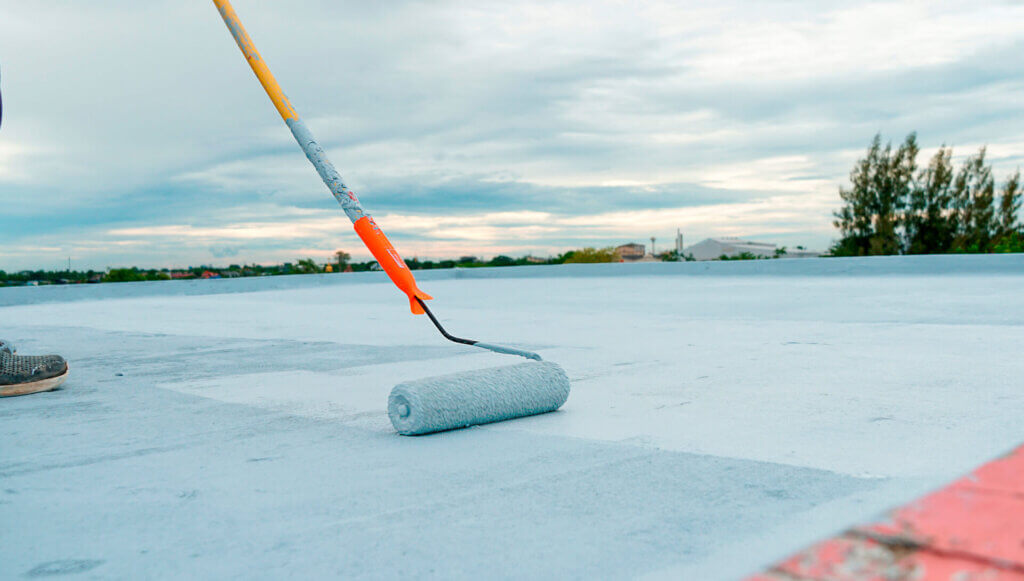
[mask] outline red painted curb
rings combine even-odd
[[[914,580],[998,581],[1011,580],[1024,581],[1024,444],[1006,456],[992,461],[941,489],[894,510],[883,521],[855,527],[836,537],[823,541],[784,560],[762,573],[749,577],[746,581],[871,581]]]

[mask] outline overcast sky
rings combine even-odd
[[[896,142],[915,129],[926,154],[944,142],[964,156],[986,143],[1000,180],[1024,161],[1024,2],[715,2],[394,2],[237,0],[234,5],[262,55],[345,179],[405,256],[425,258],[499,254],[544,256],[569,248],[657,239],[667,249],[679,227],[689,244],[714,235],[737,235],[780,244],[825,248],[836,235],[831,223],[838,187],[876,132]],[[0,134],[0,270],[61,267],[70,256],[74,267],[175,266],[324,259],[338,248],[368,258],[341,210],[303,156],[251,72],[210,1],[94,1],[0,0],[0,68],[4,116]]]

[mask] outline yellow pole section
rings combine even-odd
[[[228,0],[213,0],[223,19],[233,36],[238,46],[245,56],[248,63],[281,116],[285,121],[298,119],[298,115],[254,45],[244,28],[233,8]]]

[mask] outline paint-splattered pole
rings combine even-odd
[[[281,116],[311,163],[352,222],[358,235],[396,286],[409,297],[411,312],[422,315],[425,311],[417,299],[428,300],[432,298],[418,288],[412,274],[402,259],[372,218],[364,210],[355,194],[345,186],[339,174],[311,133],[298,115],[255,47],[228,0],[213,0],[242,53]]]

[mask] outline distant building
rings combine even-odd
[[[691,255],[697,260],[713,260],[718,259],[722,256],[735,257],[747,252],[754,256],[770,258],[775,254],[776,244],[764,243],[745,240],[735,237],[721,237],[719,238],[708,238],[687,248],[685,254]]]
[[[170,275],[172,279],[186,279],[193,278],[196,276],[192,272],[184,271],[172,271]]]
[[[638,261],[643,259],[646,253],[645,250],[645,245],[634,243],[629,243],[617,247],[615,251],[623,262],[627,262]]]
[[[776,256],[776,251],[779,247],[775,244],[746,240],[736,237],[719,237],[706,239],[685,249],[684,255],[692,255],[695,260],[716,260],[723,256],[734,257],[747,253],[756,257],[772,258]],[[821,253],[799,249],[791,250],[787,248],[782,257],[791,258],[799,258],[820,256]]]
[[[548,259],[531,256],[527,256],[526,259],[527,262],[533,264],[542,264],[547,262],[547,260]]]
[[[208,270],[206,270],[201,274],[201,278],[204,279],[217,279],[221,278],[220,274],[212,272]]]

